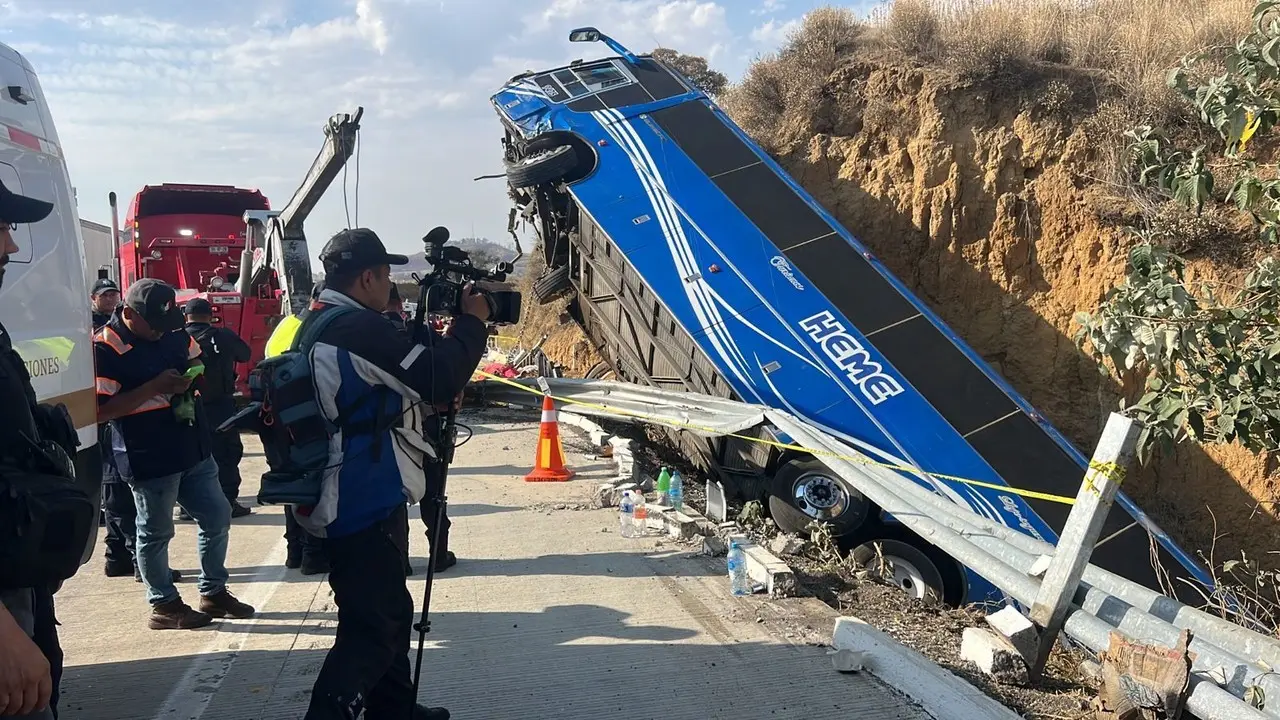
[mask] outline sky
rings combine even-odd
[[[609,54],[603,46],[567,43],[569,29],[591,24],[640,53],[662,46],[702,56],[732,80],[739,79],[753,58],[776,49],[807,11],[834,2],[818,0],[223,0],[0,0],[0,40],[27,56],[44,88],[84,219],[109,224],[108,192],[116,191],[123,206],[143,185],[173,182],[225,184],[262,189],[277,209],[286,203],[322,145],[321,126],[332,114],[364,106],[357,187],[355,158],[348,163],[345,199],[341,180],[335,183],[305,224],[313,258],[329,235],[347,226],[373,227],[392,251],[418,252],[423,234],[438,224],[450,228],[454,237],[475,236],[506,240],[507,198],[502,180],[472,181],[477,176],[501,172],[501,129],[487,98],[513,74]],[[864,13],[878,0],[857,0],[844,4]]]

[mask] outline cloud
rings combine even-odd
[[[759,15],[772,14],[781,11],[786,7],[786,3],[782,0],[764,0],[758,8],[752,10],[750,14]]]
[[[146,183],[191,182],[260,187],[278,208],[288,200],[321,146],[323,124],[332,113],[366,107],[360,146],[359,222],[375,227],[389,245],[403,251],[417,251],[422,234],[437,223],[452,227],[456,237],[472,233],[504,239],[508,201],[502,181],[473,182],[472,177],[501,171],[501,129],[488,98],[511,75],[610,53],[603,46],[568,43],[570,28],[593,24],[639,53],[660,45],[703,56],[733,79],[740,76],[752,54],[774,47],[807,0],[764,3],[773,14],[766,21],[750,12],[751,3],[707,0],[224,0],[218,4],[157,0],[0,0],[0,40],[24,53],[36,69],[48,99],[84,218],[107,221],[105,196],[111,190],[126,198]],[[340,178],[307,221],[314,256],[326,235],[346,226],[348,206],[354,215],[356,161],[348,163],[346,204]]]
[[[782,45],[800,24],[800,19],[793,19],[783,22],[772,19],[752,29],[750,37],[755,44],[766,47],[776,47]]]

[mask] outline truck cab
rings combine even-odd
[[[229,186],[164,183],[145,186],[133,197],[119,234],[119,277],[123,289],[144,276],[163,280],[177,289],[179,303],[201,296],[214,306],[214,324],[232,329],[249,344],[253,352],[250,363],[237,368],[237,391],[242,394],[247,391],[248,370],[261,359],[272,322],[280,313],[278,290],[271,281],[244,294],[236,289],[248,246],[244,213],[269,211],[269,201],[260,191]]]

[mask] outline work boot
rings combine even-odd
[[[302,575],[307,576],[318,574],[330,573],[330,564],[324,555],[308,554],[304,551],[302,555],[301,563],[300,567]]]
[[[252,617],[256,611],[253,607],[240,601],[224,588],[215,594],[201,597],[200,610],[215,618],[223,618],[228,617],[236,619],[246,619]]]
[[[412,720],[449,720],[450,714],[446,708],[440,707],[426,707],[422,705],[415,705],[412,715]]]
[[[181,572],[175,569],[171,569],[170,572],[171,578],[171,582],[178,582],[181,580],[182,576]],[[143,581],[140,570],[137,566],[134,566],[133,574],[134,576],[135,582],[142,583]]]
[[[208,614],[194,610],[180,599],[176,599],[170,602],[153,605],[148,625],[152,630],[178,629],[194,629],[206,626],[212,623],[213,618]]]
[[[252,514],[252,509],[237,502],[231,502],[231,516],[233,519],[243,517]]]
[[[446,551],[443,557],[436,562],[435,572],[440,573],[457,564],[457,556],[451,551]]]

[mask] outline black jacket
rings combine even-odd
[[[235,390],[235,363],[246,363],[250,361],[251,351],[250,346],[234,332],[224,327],[216,327],[206,323],[187,323],[186,332],[200,344],[202,352],[202,361],[205,366],[204,378],[199,388],[206,402],[216,402],[233,397]]]

